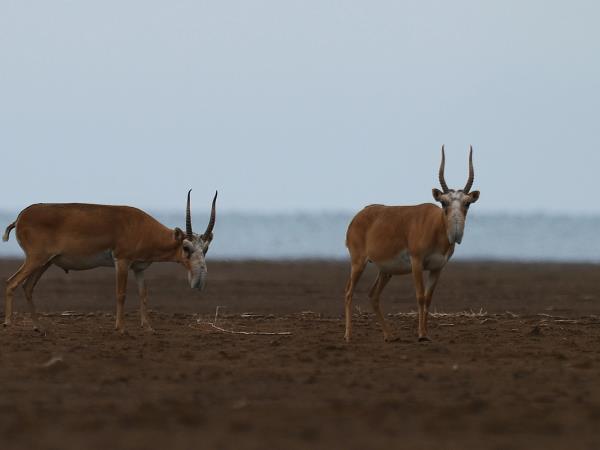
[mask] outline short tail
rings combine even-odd
[[[6,228],[6,229],[3,235],[2,240],[6,243],[9,239],[10,232],[16,227],[16,221],[12,223]]]

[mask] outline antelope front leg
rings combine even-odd
[[[441,274],[441,270],[434,271],[430,271],[427,281],[427,286],[425,294],[425,331],[427,334],[427,325],[430,305],[432,300],[432,297],[438,282]]]
[[[412,272],[414,280],[417,300],[418,304],[418,337],[419,341],[428,341],[426,325],[426,317],[427,313],[425,292],[423,276],[423,267],[422,260],[419,258],[411,257]]]
[[[138,293],[140,300],[141,327],[146,330],[152,332],[155,330],[152,327],[148,318],[147,309],[147,289],[143,270],[134,271],[136,279],[138,288]]]
[[[127,261],[119,259],[115,261],[116,275],[116,297],[117,301],[115,329],[120,332],[124,332],[123,318],[124,312],[124,301],[125,303],[128,274],[130,263]]]

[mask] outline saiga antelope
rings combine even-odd
[[[373,205],[367,206],[354,217],[348,228],[346,242],[351,257],[351,275],[346,287],[345,298],[346,342],[351,340],[351,303],[354,289],[368,262],[374,263],[380,271],[369,293],[369,297],[378,321],[382,327],[385,341],[389,340],[391,336],[389,328],[382,314],[379,303],[381,293],[392,276],[412,273],[414,280],[418,305],[418,340],[429,340],[427,336],[427,325],[428,313],[434,291],[442,270],[454,252],[455,244],[460,244],[463,237],[466,216],[470,205],[478,200],[480,195],[479,191],[470,192],[474,179],[474,173],[471,146],[469,157],[469,178],[463,190],[449,189],[444,178],[445,160],[444,146],[439,172],[439,179],[442,190],[432,189],[434,199],[441,204],[442,208],[432,204],[424,204],[412,206],[395,206]],[[425,281],[424,272],[429,272]]]
[[[14,222],[7,227],[3,237],[3,241],[8,241],[11,230],[15,227],[17,241],[25,253],[25,261],[16,273],[8,279],[6,288],[4,326],[10,326],[12,319],[13,292],[19,285],[23,285],[35,330],[40,328],[33,300],[33,291],[36,284],[47,269],[53,264],[65,270],[84,270],[105,266],[116,268],[116,329],[124,332],[123,311],[129,269],[133,271],[137,282],[140,302],[141,326],[152,331],[147,312],[147,291],[143,271],[154,262],[175,262],[184,266],[188,273],[188,280],[192,288],[202,289],[207,275],[205,256],[212,239],[215,222],[217,192],[213,199],[210,219],[204,234],[198,235],[192,231],[190,203],[190,191],[187,196],[186,219],[186,233],[179,228],[169,229],[145,212],[133,207],[86,204],[34,204],[23,210]]]

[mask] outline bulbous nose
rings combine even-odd
[[[455,244],[453,243],[461,244],[464,232],[465,220],[464,216],[456,211],[454,211],[450,216],[448,222],[448,226],[447,231],[448,237],[450,244]]]
[[[198,276],[194,277],[190,276],[190,284],[191,288],[201,291],[204,289],[206,282],[206,277],[207,273],[206,271],[202,271]]]

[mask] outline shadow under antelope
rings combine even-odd
[[[380,271],[368,294],[378,321],[383,329],[384,340],[391,340],[390,330],[382,314],[379,302],[381,293],[393,275],[413,274],[418,306],[418,337],[420,341],[427,340],[427,325],[428,313],[434,291],[442,270],[454,252],[455,245],[462,241],[467,213],[470,205],[478,200],[480,195],[479,191],[470,192],[474,179],[474,172],[471,146],[469,157],[469,178],[463,190],[449,189],[444,178],[445,160],[444,146],[442,146],[442,157],[439,172],[439,179],[442,191],[434,188],[432,192],[435,200],[441,204],[441,208],[431,203],[412,206],[395,206],[373,205],[367,206],[354,217],[347,230],[346,245],[350,253],[351,265],[351,274],[345,290],[345,340],[351,341],[352,325],[351,305],[354,289],[368,262],[375,264]]]

